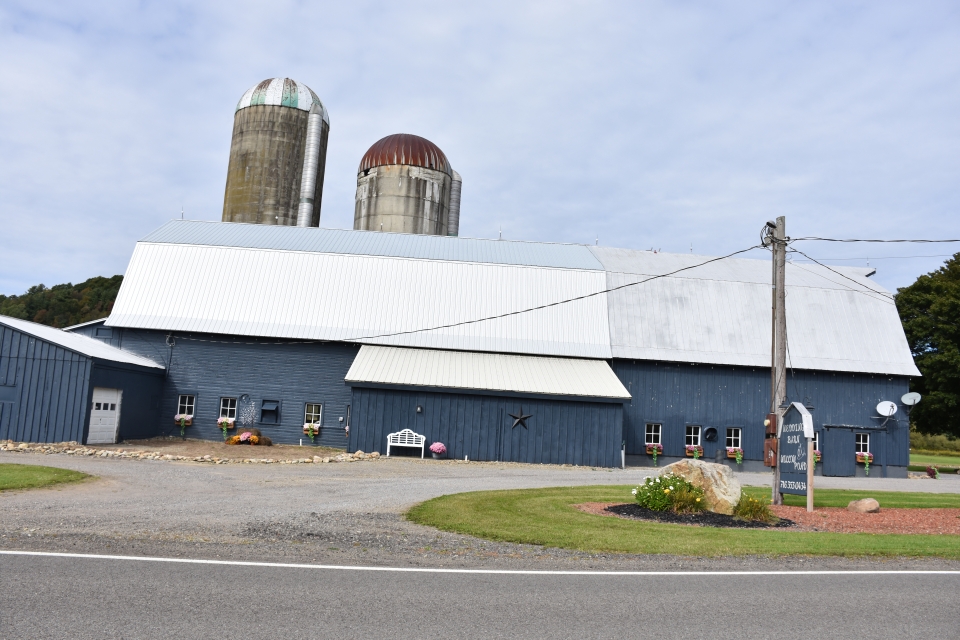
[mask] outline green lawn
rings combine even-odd
[[[724,529],[653,523],[586,514],[574,509],[571,505],[587,502],[630,502],[632,486],[591,486],[524,490],[474,492],[442,496],[417,505],[407,513],[408,520],[448,531],[499,541],[540,545],[594,552],[699,556],[750,555],[915,556],[933,556],[960,559],[960,536],[851,534],[745,529]],[[874,496],[885,506],[960,506],[960,496],[956,495],[823,490],[817,493],[818,503],[845,506],[849,500],[867,495]],[[751,486],[746,493],[760,495],[770,490]]]
[[[910,465],[934,465],[943,466],[960,467],[960,456],[920,454],[910,454]]]
[[[91,477],[87,474],[70,470],[42,466],[15,464],[0,464],[0,490],[37,488],[62,483],[76,482]]]

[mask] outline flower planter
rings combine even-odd
[[[444,459],[445,455],[446,454],[435,453],[437,452],[431,452],[432,458],[436,460]]]
[[[726,457],[729,459],[736,459],[737,455],[736,456],[736,451],[731,449],[727,449],[726,452]]]
[[[696,451],[699,458],[703,458],[703,446],[685,446],[685,453],[686,457],[694,457],[694,451]]]
[[[186,427],[188,426],[192,426],[193,422],[193,417],[192,415],[186,416],[183,425],[181,425],[181,419],[176,417],[174,421],[177,426],[182,426]]]
[[[856,453],[856,463],[873,463],[873,453]]]
[[[820,452],[816,451],[814,453],[814,460],[816,463],[820,463],[822,458],[822,454]]]
[[[654,444],[646,444],[646,455],[662,455],[663,451],[662,445]]]

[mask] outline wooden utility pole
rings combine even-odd
[[[777,428],[776,437],[779,442],[784,412],[780,407],[786,396],[786,325],[785,302],[785,263],[786,245],[785,216],[779,216],[772,231],[773,279],[772,366],[771,377],[771,413],[777,415]],[[780,480],[780,467],[777,463],[773,468],[773,477],[771,501],[774,505],[782,504],[782,495],[779,490]]]

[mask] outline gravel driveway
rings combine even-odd
[[[393,458],[350,463],[297,465],[226,465],[72,457],[59,455],[0,453],[0,462],[47,465],[78,470],[97,476],[95,481],[37,490],[0,493],[0,548],[243,559],[291,560],[345,564],[568,568],[656,568],[691,564],[691,559],[591,554],[479,540],[410,524],[400,514],[411,505],[438,495],[477,490],[601,484],[637,484],[653,470],[636,468],[621,470]],[[772,560],[763,558],[729,559],[695,560],[698,566],[732,567],[797,565],[859,566],[876,564],[868,560],[817,559]],[[870,480],[870,486],[887,490],[960,490],[960,482],[953,479],[939,481]],[[885,561],[885,566],[945,565],[943,561]],[[761,474],[740,474],[744,484],[761,484],[769,478]],[[825,479],[819,486],[838,484],[836,479]]]

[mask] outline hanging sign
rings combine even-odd
[[[780,431],[778,449],[778,464],[780,471],[780,483],[779,492],[800,495],[807,495],[808,489],[808,466],[810,462],[808,455],[808,438],[812,438],[814,434],[812,415],[801,403],[793,402],[784,414]]]

